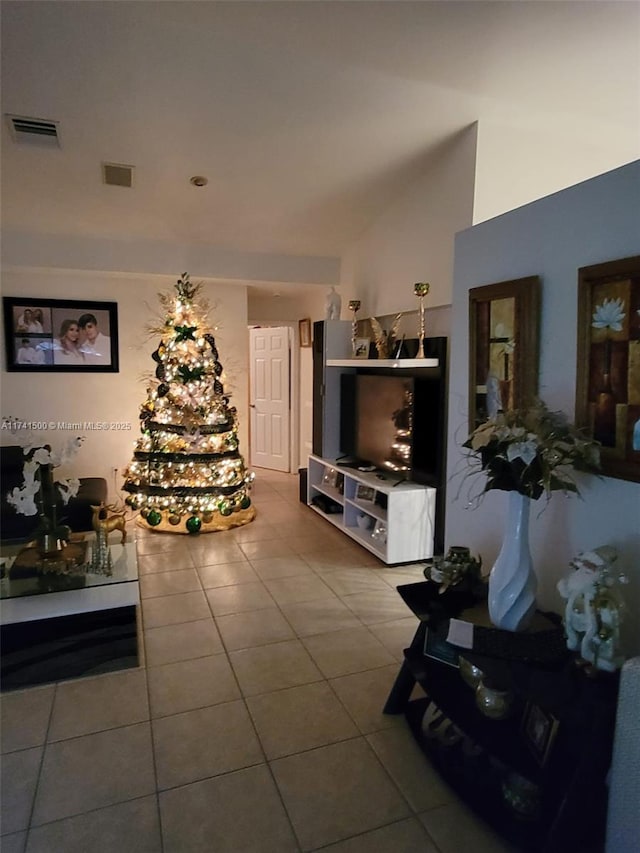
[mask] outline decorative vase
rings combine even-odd
[[[504,630],[515,631],[526,629],[535,611],[537,580],[533,568],[529,547],[529,521],[530,499],[516,491],[509,491],[508,496],[508,514],[505,533],[502,547],[490,574],[488,602],[491,621],[497,627]]]
[[[36,534],[37,547],[42,559],[53,559],[61,554],[65,540],[70,536],[70,529],[65,525],[59,525],[57,519],[56,492],[53,477],[53,466],[49,464],[40,464],[38,471],[38,475],[40,482],[40,487],[37,497],[39,519]]]
[[[491,686],[481,680],[478,684],[475,694],[476,705],[483,715],[490,719],[499,720],[507,718],[511,712],[513,700],[513,694],[508,690]]]

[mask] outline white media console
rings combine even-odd
[[[350,468],[337,466],[336,461],[310,455],[308,463],[307,504],[330,523],[388,564],[412,562],[432,557],[434,552],[436,489],[409,482],[402,482],[400,477],[391,473],[382,475]],[[323,506],[336,512],[326,511]]]

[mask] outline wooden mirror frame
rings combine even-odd
[[[478,380],[478,354],[484,349],[488,356],[490,340],[487,335],[486,322],[484,330],[482,321],[491,302],[508,298],[514,298],[514,337],[515,342],[513,366],[512,408],[523,408],[536,397],[538,391],[541,284],[538,275],[523,278],[473,288],[469,290],[469,427],[471,432],[483,421],[477,410]]]

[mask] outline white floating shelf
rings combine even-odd
[[[439,358],[434,358],[410,359],[406,358],[402,359],[327,359],[326,364],[329,367],[376,367],[399,368],[433,368],[439,366]]]

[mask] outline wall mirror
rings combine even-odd
[[[469,291],[469,418],[470,432],[500,409],[506,411],[523,407],[537,395],[538,381],[539,325],[541,287],[539,277],[533,276],[474,288]]]

